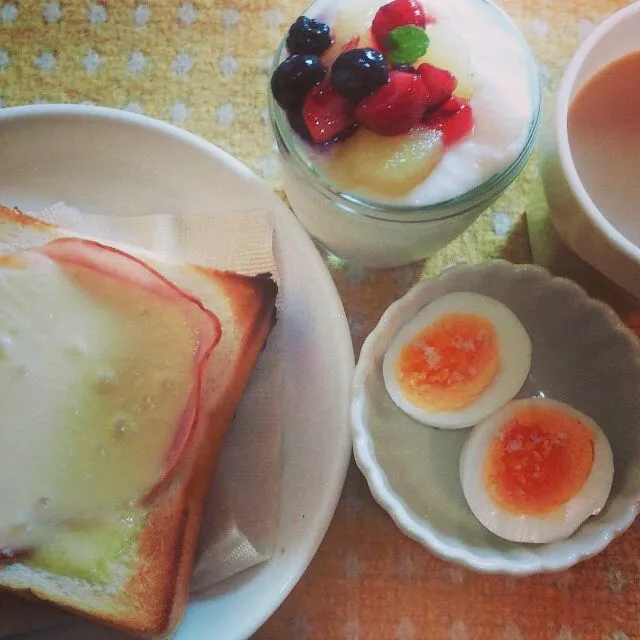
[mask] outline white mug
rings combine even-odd
[[[640,299],[640,248],[616,229],[590,198],[580,179],[572,158],[568,135],[567,118],[570,104],[577,92],[600,70],[615,60],[640,49],[640,2],[635,2],[606,19],[582,43],[567,66],[559,87],[553,112],[544,129],[540,142],[542,179],[552,220],[561,237],[575,253]],[[640,203],[637,220],[640,226]]]

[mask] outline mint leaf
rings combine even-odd
[[[399,26],[389,32],[385,39],[384,46],[385,52],[389,60],[393,64],[411,64],[426,53],[429,43],[429,39],[424,30],[414,25]]]

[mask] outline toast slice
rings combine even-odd
[[[48,602],[98,623],[144,637],[166,637],[173,633],[181,620],[188,601],[189,585],[201,521],[211,480],[225,433],[242,396],[243,390],[275,319],[276,285],[268,274],[251,277],[185,264],[144,250],[118,245],[119,249],[143,261],[184,292],[196,298],[219,319],[223,335],[211,354],[203,379],[200,412],[191,442],[171,487],[159,496],[147,512],[137,515],[133,520],[141,522],[117,556],[117,570],[112,572],[107,583],[97,583],[84,577],[64,575],[34,566],[27,558],[0,566],[0,589],[29,598]],[[0,255],[42,245],[58,238],[78,236],[0,205]]]

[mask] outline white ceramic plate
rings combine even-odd
[[[355,457],[377,501],[387,510],[402,531],[439,555],[480,571],[523,575],[566,568],[603,550],[614,537],[629,528],[639,510],[640,498],[640,344],[608,307],[588,297],[583,290],[569,280],[552,277],[546,270],[531,266],[516,266],[503,261],[492,261],[474,266],[460,266],[417,284],[402,298],[389,307],[363,345],[354,378],[352,412]],[[598,516],[591,517],[569,538],[548,544],[528,545],[509,542],[489,532],[475,518],[464,497],[459,476],[459,457],[470,429],[445,430],[428,427],[411,418],[394,404],[387,392],[382,375],[382,357],[402,326],[428,303],[452,291],[469,291],[493,297],[507,305],[518,317],[531,337],[533,350],[530,373],[517,397],[548,397],[568,403],[593,418],[605,432],[612,447],[614,459],[614,480],[609,500]]]
[[[341,301],[319,254],[291,212],[273,192],[240,163],[206,141],[167,124],[117,110],[88,107],[46,106],[0,109],[0,202],[34,211],[61,200],[88,213],[122,214],[202,212],[215,213],[256,209],[269,210],[274,215],[276,230],[276,257],[281,278],[284,311],[279,318],[283,334],[286,383],[282,399],[283,463],[281,510],[275,557],[269,562],[226,581],[192,601],[177,637],[181,640],[239,640],[249,637],[278,607],[302,575],[326,532],[343,485],[351,449],[347,423],[350,384],[354,365],[353,349]],[[75,637],[77,632],[65,631],[59,637]],[[46,638],[58,637],[49,631]]]

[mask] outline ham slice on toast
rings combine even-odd
[[[139,283],[145,280],[148,286],[160,286],[165,295],[182,294],[220,322],[220,339],[203,361],[198,406],[185,409],[193,419],[192,428],[178,432],[167,467],[167,477],[154,493],[130,552],[124,555],[121,565],[107,584],[56,573],[36,567],[23,558],[4,564],[0,569],[0,589],[52,604],[96,622],[143,637],[166,637],[172,634],[182,618],[188,599],[189,585],[201,520],[211,480],[225,432],[241,399],[244,388],[274,322],[277,287],[268,274],[251,277],[186,264],[143,250],[80,239],[74,234],[0,206],[0,256],[35,248],[62,262],[96,266],[116,277],[131,277],[132,259]]]

